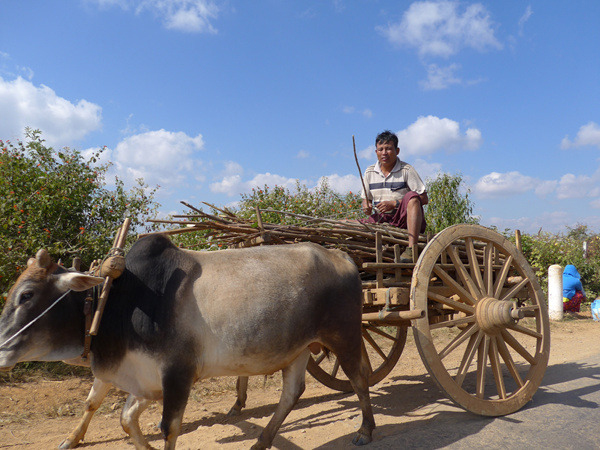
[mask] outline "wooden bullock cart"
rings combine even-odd
[[[258,211],[256,221],[243,220],[226,210],[218,210],[223,214],[211,215],[185,204],[195,212],[171,222],[185,227],[167,232],[171,234],[202,230],[218,242],[233,247],[312,241],[328,247],[336,247],[346,251],[358,265],[363,281],[363,350],[371,366],[370,386],[380,382],[391,372],[403,352],[409,327],[413,329],[415,343],[425,366],[440,388],[458,405],[471,412],[488,416],[498,416],[515,412],[530,400],[540,385],[548,363],[550,343],[549,321],[546,300],[534,272],[516,245],[495,231],[478,225],[466,224],[451,226],[429,239],[421,237],[413,252],[413,263],[399,263],[399,254],[408,243],[406,232],[389,226],[360,224],[353,222],[306,218],[306,227],[262,222],[266,210]],[[333,354],[329,359],[323,351],[309,359],[308,372],[326,386],[341,391],[353,390]]]

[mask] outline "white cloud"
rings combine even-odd
[[[376,156],[375,151],[376,148],[375,145],[371,145],[369,146],[363,150],[357,152],[357,156],[362,159],[373,160],[374,160]]]
[[[310,153],[303,150],[301,150],[297,153],[296,158],[301,159],[305,159],[310,157]]]
[[[564,174],[558,182],[557,195],[557,199],[582,198],[592,196],[597,193],[597,189],[593,189],[598,185],[598,176],[594,177],[584,175]]]
[[[549,180],[545,181],[539,181],[536,186],[534,192],[539,197],[545,197],[554,192],[558,184],[558,182],[554,180]]]
[[[399,146],[402,153],[410,155],[426,155],[442,149],[451,150],[475,150],[481,145],[482,141],[481,132],[475,128],[469,128],[461,135],[459,122],[445,118],[441,119],[432,115],[425,117],[419,117],[415,122],[405,129],[398,132]]]
[[[361,181],[357,176],[348,174],[348,175],[329,174],[325,177],[321,177],[318,182],[317,186],[321,185],[325,178],[327,179],[327,182],[330,188],[336,192],[343,194],[350,192],[360,193],[362,190],[362,185]]]
[[[111,154],[112,160],[115,164],[116,174],[130,181],[136,178],[143,177],[146,182],[151,185],[158,184],[171,187],[179,185],[190,176],[195,176],[197,180],[201,162],[197,159],[197,152],[203,148],[204,143],[201,135],[191,137],[182,132],[170,132],[163,129],[156,131],[151,131],[131,136],[119,142]]]
[[[185,32],[204,33],[216,33],[217,29],[213,26],[212,21],[218,17],[219,9],[215,1],[207,0],[96,0],[91,0],[98,4],[101,8],[116,6],[126,11],[134,8],[137,15],[147,10],[161,19],[167,29],[172,29]]]
[[[299,179],[284,177],[276,174],[266,173],[255,175],[251,180],[243,181],[243,169],[238,163],[227,163],[224,173],[221,180],[210,184],[210,188],[211,192],[225,194],[231,197],[243,193],[248,193],[254,188],[261,188],[266,185],[270,187],[281,186],[290,189],[295,187]]]
[[[461,79],[456,77],[454,74],[461,66],[455,63],[445,67],[440,67],[435,64],[429,64],[427,67],[428,79],[420,82],[421,87],[425,90],[440,90],[448,88],[451,85],[461,83]]]
[[[501,230],[508,228],[513,230],[517,229],[530,234],[536,233],[540,230],[548,232],[555,232],[564,231],[566,225],[572,225],[572,216],[564,211],[552,211],[540,215],[536,217],[522,217],[514,219],[512,218],[509,219],[496,217],[491,217],[485,221],[487,225],[492,225],[497,227]]]
[[[7,81],[0,77],[0,136],[20,139],[26,126],[43,131],[43,137],[50,146],[63,146],[70,145],[86,136],[90,132],[101,128],[102,110],[100,106],[85,100],[80,100],[76,103],[72,103],[68,100],[57,95],[55,91],[44,85],[36,86],[29,81],[19,77],[11,81]]]
[[[493,24],[486,8],[481,3],[475,3],[467,6],[462,13],[458,10],[461,4],[457,1],[419,1],[411,4],[404,13],[401,22],[377,28],[392,44],[415,48],[421,56],[449,57],[457,53],[463,48],[472,48],[480,51],[484,51],[490,48],[501,49],[502,45],[495,37]]]
[[[600,126],[593,122],[589,122],[588,124],[581,126],[574,140],[571,142],[567,136],[562,140],[561,145],[561,149],[566,149],[574,147],[591,146],[597,146],[600,150]]]
[[[592,204],[596,202],[595,198],[600,196],[600,169],[590,176],[584,175],[565,174],[558,180],[541,180],[537,178],[524,175],[516,171],[504,173],[493,172],[480,178],[475,185],[474,192],[483,198],[496,197],[505,197],[533,191],[537,197],[545,197],[556,192],[556,199],[561,200],[583,198],[592,198]]]
[[[519,30],[519,35],[523,36],[523,32],[525,24],[530,18],[533,14],[533,11],[531,5],[528,5],[524,13],[519,20],[518,24]]]
[[[367,108],[361,111],[357,111],[357,109],[353,106],[344,106],[341,111],[345,114],[351,114],[358,113],[362,115],[367,118],[371,118],[373,115],[373,113],[371,109]]]
[[[506,196],[524,193],[535,189],[539,182],[537,179],[522,174],[516,171],[504,173],[493,172],[480,178],[474,186],[474,192],[483,197]]]
[[[429,178],[435,178],[442,169],[442,165],[439,163],[430,163],[422,159],[418,159],[411,163],[421,178],[424,183]]]

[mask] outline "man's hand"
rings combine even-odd
[[[380,202],[377,206],[378,209],[383,213],[391,213],[396,207],[397,202],[393,200],[389,200],[391,201],[386,201]]]

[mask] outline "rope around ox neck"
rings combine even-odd
[[[0,348],[4,347],[7,344],[22,333],[34,323],[42,317],[53,307],[69,293],[72,291],[69,289],[56,300],[39,315],[22,328],[12,336],[1,344],[0,343]]]

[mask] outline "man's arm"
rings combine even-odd
[[[424,193],[420,194],[419,194],[421,201],[422,206],[428,204],[428,196],[426,190]]]

